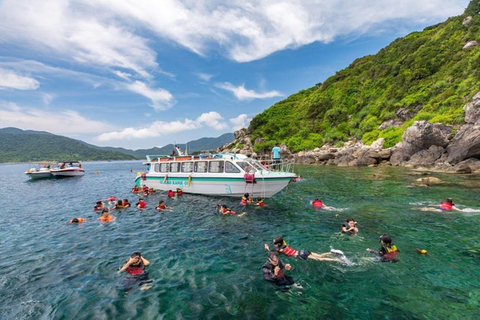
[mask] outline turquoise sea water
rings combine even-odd
[[[261,208],[239,206],[239,199],[217,198],[186,194],[178,199],[166,200],[172,211],[159,213],[153,208],[166,194],[150,195],[147,200],[148,208],[143,211],[132,208],[114,213],[116,222],[101,225],[92,209],[96,200],[113,196],[127,198],[134,204],[139,197],[128,192],[134,184],[134,174],[129,169],[142,170],[141,162],[84,162],[85,177],[53,180],[31,181],[23,173],[29,166],[25,164],[0,165],[0,244],[2,256],[0,260],[0,319],[7,319],[277,319],[446,319],[480,319],[480,235],[480,180],[478,176],[435,174],[445,184],[429,187],[410,187],[411,183],[422,176],[403,168],[349,168],[298,166],[296,171],[305,178],[267,201],[267,207]],[[289,273],[304,288],[283,293],[264,280],[260,268],[267,259],[263,243],[270,244],[276,235],[282,235],[291,247],[322,253],[332,248],[343,250],[354,265],[281,258],[295,268]],[[152,263],[147,269],[154,282],[152,289],[124,291],[117,270],[133,251],[140,251]],[[379,248],[378,235],[389,232],[401,253],[401,261],[397,264],[374,262],[365,248]],[[418,208],[442,201],[451,196],[463,212],[421,212]],[[341,223],[350,216],[360,223],[360,235],[350,236],[339,234]],[[222,217],[215,214],[214,206],[223,203],[246,215]],[[314,210],[310,202],[317,197],[336,210]],[[88,221],[80,225],[69,225],[67,221],[75,217],[85,217]],[[428,249],[430,256],[416,255],[415,248]]]

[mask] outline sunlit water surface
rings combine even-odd
[[[411,183],[422,176],[403,168],[349,168],[298,166],[296,172],[305,177],[268,201],[265,208],[241,207],[238,199],[218,198],[187,194],[177,199],[166,200],[172,211],[159,213],[153,209],[158,201],[166,198],[165,193],[148,196],[146,210],[129,209],[115,212],[116,222],[101,225],[92,209],[96,200],[113,196],[127,198],[134,204],[139,197],[130,193],[136,171],[142,169],[141,162],[84,162],[85,177],[37,181],[30,181],[24,174],[27,164],[0,165],[0,242],[2,257],[0,261],[0,319],[219,319],[232,318],[267,319],[346,318],[430,319],[445,318],[471,319],[480,317],[480,232],[480,184],[478,176],[437,175],[445,184],[428,187],[410,187]],[[262,279],[261,266],[267,260],[263,244],[268,243],[281,234],[292,247],[322,253],[334,248],[344,251],[354,265],[281,258],[295,267],[290,273],[303,288],[284,293]],[[124,291],[121,282],[124,275],[115,273],[133,251],[140,251],[152,264],[147,268],[154,283],[152,289]],[[379,247],[378,236],[386,232],[390,233],[401,252],[401,261],[397,264],[374,262],[365,249]],[[451,196],[464,212],[421,212],[418,208],[439,202]],[[350,236],[339,234],[341,223],[350,216],[360,223],[360,235]],[[223,203],[246,215],[222,217],[215,214],[214,206]],[[309,202],[318,197],[336,210],[315,210]],[[71,225],[67,222],[74,217],[85,217],[88,221],[80,225]],[[416,255],[415,248],[428,249],[430,256]]]

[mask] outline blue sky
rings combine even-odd
[[[240,1],[100,0],[2,0],[0,4],[0,127],[17,127],[23,129],[42,130],[82,140],[100,146],[116,146],[134,149],[165,145],[172,142],[183,143],[203,137],[213,137],[245,127],[255,115],[292,94],[315,85],[347,66],[356,58],[375,53],[395,39],[462,13],[469,0],[368,0]]]

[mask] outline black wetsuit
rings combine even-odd
[[[282,271],[280,275],[276,276],[274,272],[275,266],[269,262],[268,261],[262,266],[262,270],[263,274],[265,280],[275,283],[277,285],[287,289],[288,291],[288,285],[290,285],[294,284],[294,281],[292,277],[288,276],[287,276],[283,273],[284,265],[280,260],[278,265]]]

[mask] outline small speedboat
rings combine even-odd
[[[56,177],[69,177],[82,176],[86,173],[85,172],[80,162],[59,162],[57,167],[53,169],[50,170],[51,174]]]
[[[57,163],[51,162],[38,162],[36,163],[32,163],[32,167],[28,169],[25,173],[27,175],[33,180],[42,179],[52,178],[54,176],[51,174],[51,170],[55,165]]]

